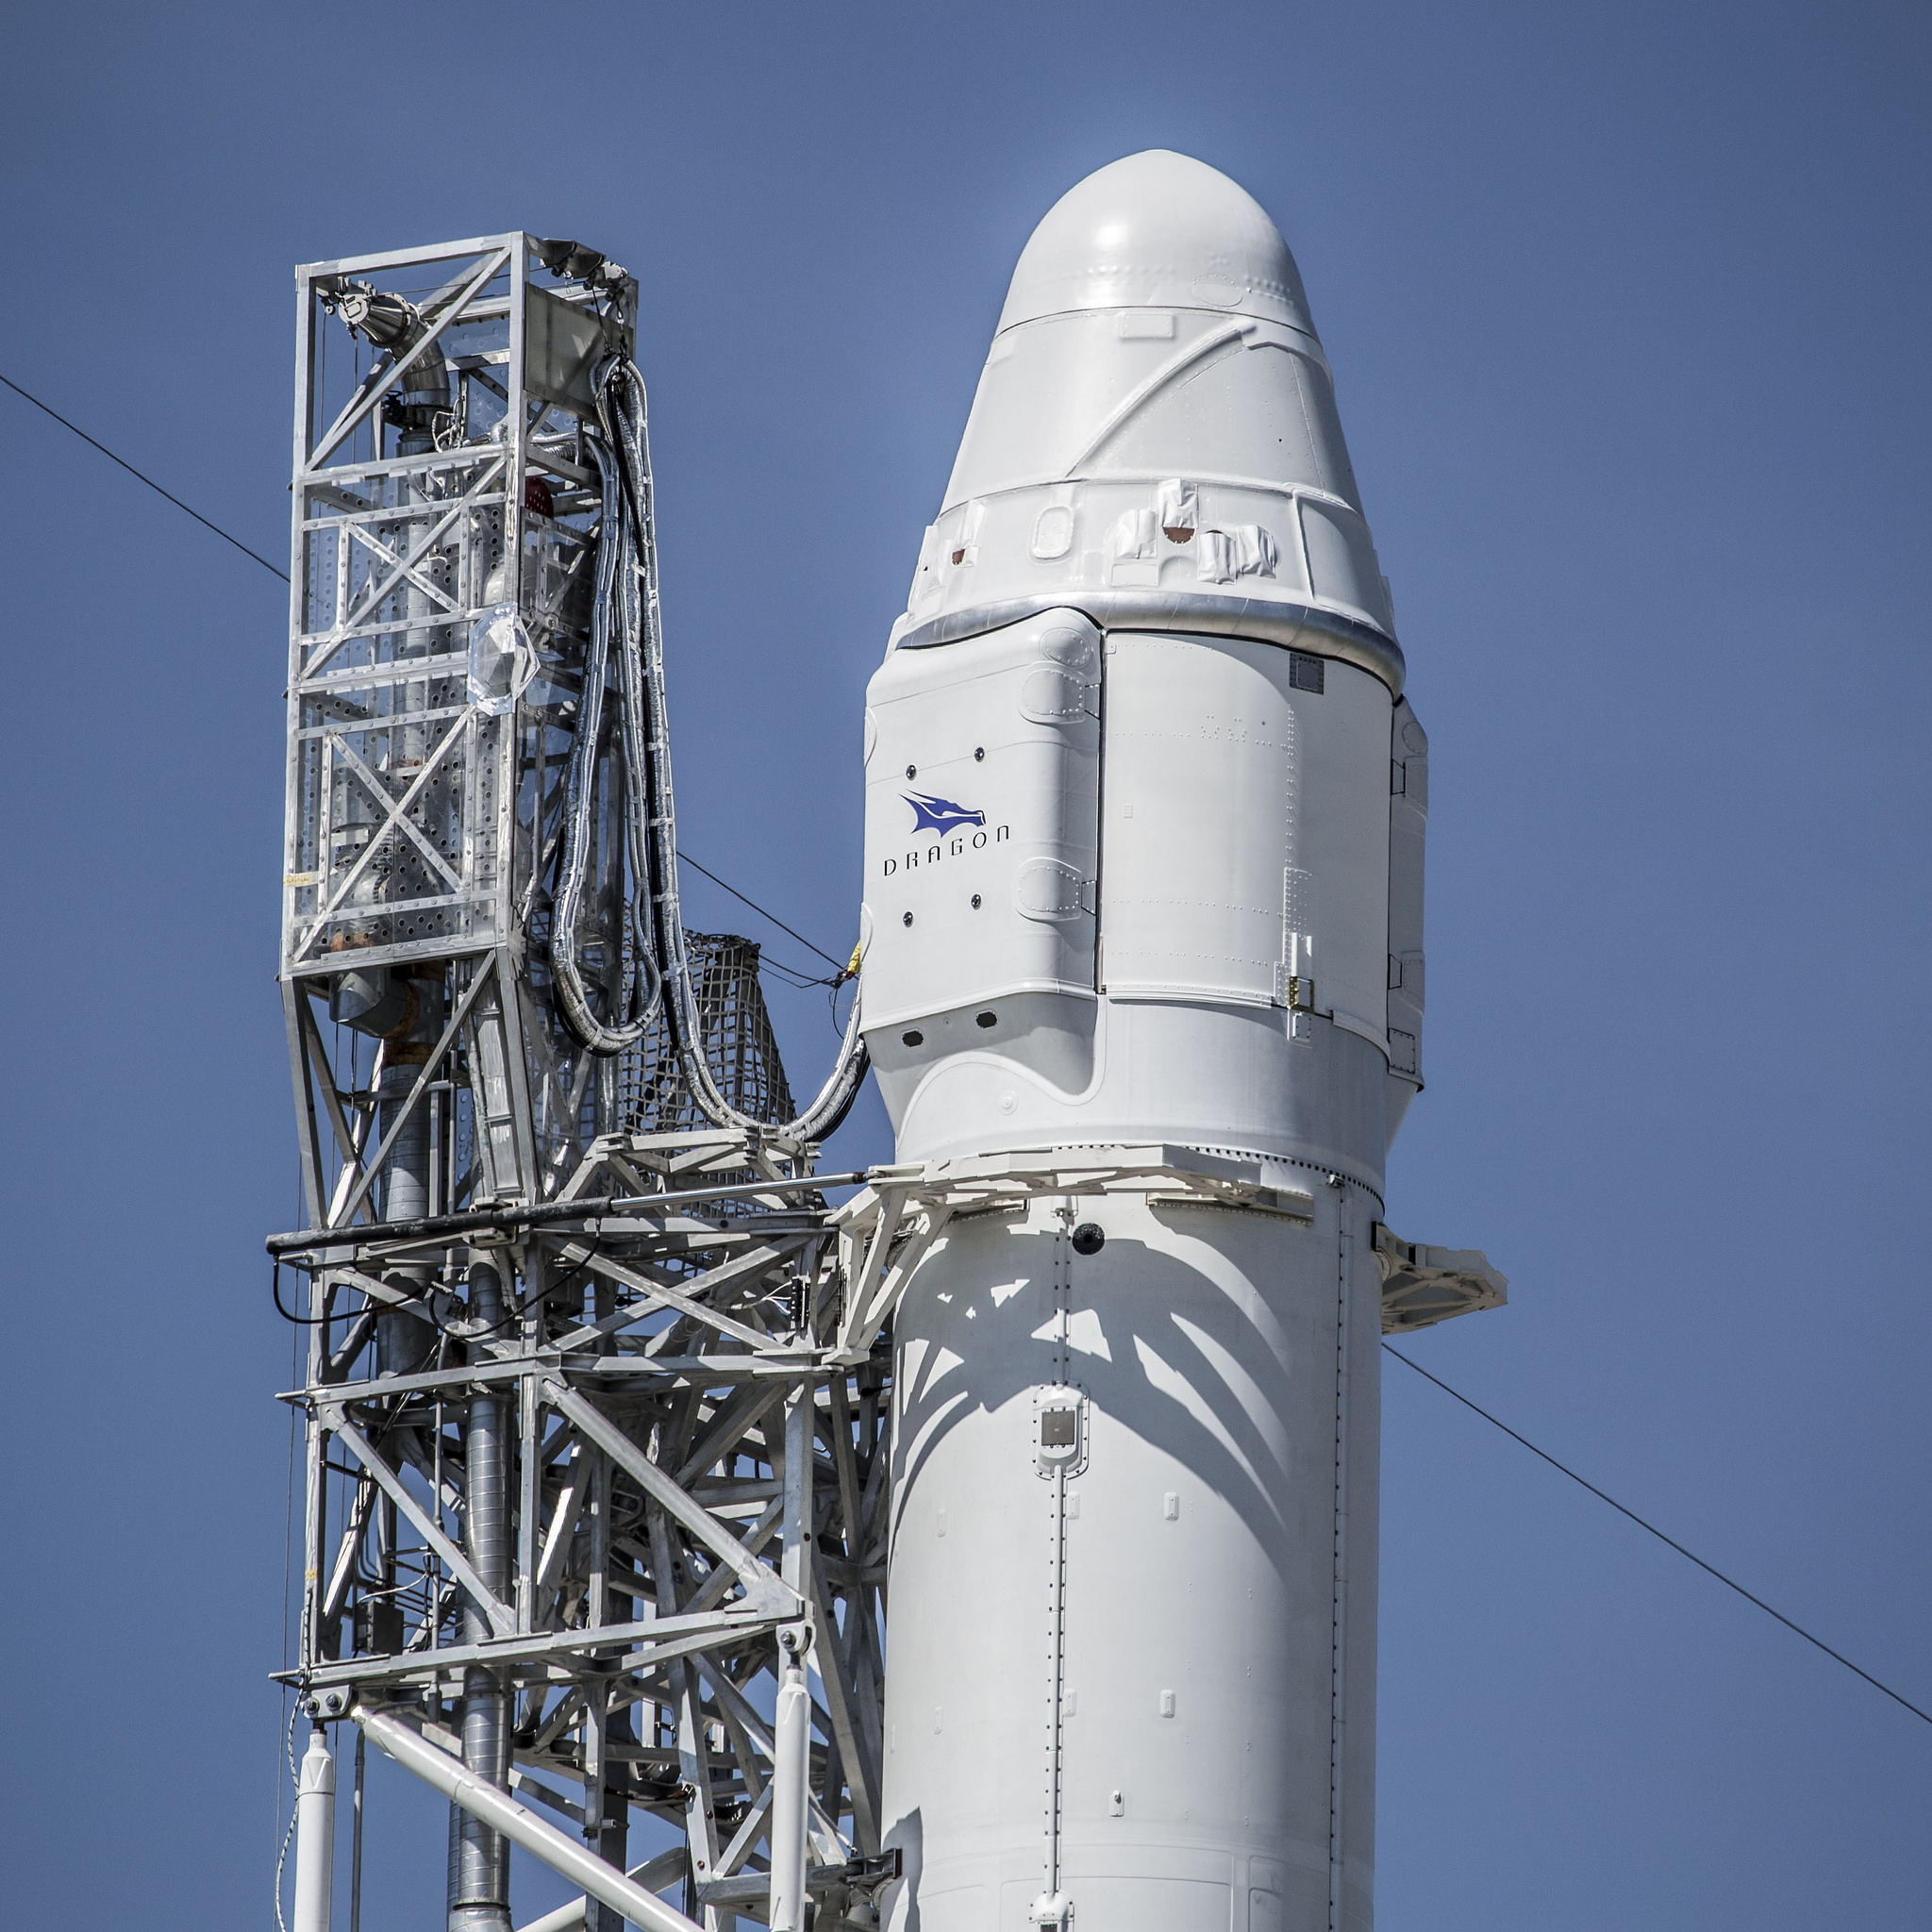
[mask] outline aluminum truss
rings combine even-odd
[[[598,1024],[620,1022],[641,943],[625,908],[641,888],[625,836],[624,741],[609,725],[580,748],[601,535],[595,371],[633,351],[636,284],[594,251],[516,233],[299,270],[282,972],[308,1224],[270,1245],[304,1285],[294,1315],[308,1324],[303,1524],[305,1579],[293,1684],[317,1725],[298,1796],[297,1925],[329,1925],[333,1766],[326,1730],[345,1719],[451,1797],[449,1925],[477,1932],[508,1928],[508,1844],[522,1843],[584,1886],[591,1923],[689,1924],[655,1897],[663,1864],[625,1878],[634,1810],[681,1829],[672,1881],[714,1932],[741,1913],[800,1929],[810,1896],[864,1923],[877,1862],[887,1359],[832,1359],[824,1344],[840,1236],[811,1174],[816,1151],[773,1133],[699,1130],[656,1030],[621,1056],[592,1055],[561,1015],[550,974],[564,941]],[[746,941],[698,939],[700,1047],[725,1099],[752,1117],[785,1118],[791,1106]],[[567,848],[584,884],[573,931],[551,930]]]
[[[311,1224],[346,1224],[366,1209],[399,1123],[429,1123],[443,1160],[405,1148],[419,1212],[476,1199],[541,1198],[611,1117],[613,1068],[580,1048],[548,999],[549,923],[589,631],[600,489],[586,441],[596,425],[591,375],[602,356],[631,351],[637,289],[618,271],[541,286],[543,243],[516,233],[427,250],[312,265],[300,271],[281,968]],[[625,964],[620,752],[600,744],[590,800],[593,877],[574,936],[575,951],[608,1007],[619,1006]],[[380,1145],[352,1144],[341,1093],[360,1089],[363,1062],[325,1050],[309,995],[380,1049],[367,1082],[388,1103]],[[419,1095],[406,1073],[444,1064],[443,1033],[475,1041],[468,1084]],[[338,1157],[347,1182],[326,1191]]]
[[[474,1224],[396,1235],[378,1224],[330,1242],[298,1233],[275,1244],[308,1271],[316,1315],[306,1387],[290,1394],[308,1416],[303,1657],[289,1678],[322,1720],[406,1719],[421,1739],[589,1843],[613,1873],[625,1870],[632,1809],[673,1823],[686,1838],[670,1871],[713,1926],[740,1912],[767,1920],[775,1894],[770,1837],[784,1781],[774,1719],[787,1683],[804,1688],[799,1841],[820,1906],[870,1924],[869,1893],[891,1870],[877,1855],[890,1370],[888,1353],[835,1349],[842,1255],[867,1210],[827,1210],[794,1147],[718,1133],[606,1137],[543,1208],[441,1217]],[[437,1340],[413,1374],[370,1374],[368,1342],[382,1322],[422,1324]],[[473,1498],[508,1491],[495,1562],[473,1534]],[[475,1763],[475,1711],[504,1711],[497,1763]],[[719,1180],[751,1164],[760,1180]]]

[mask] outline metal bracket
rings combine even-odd
[[[1374,1252],[1383,1275],[1382,1327],[1384,1334],[1424,1328],[1463,1313],[1503,1306],[1507,1303],[1507,1280],[1478,1250],[1452,1250],[1404,1241],[1383,1224],[1375,1223],[1373,1231]]]

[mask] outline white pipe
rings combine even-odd
[[[808,1800],[811,1702],[798,1648],[788,1644],[783,1652],[782,1681],[776,1698],[770,1840],[771,1876],[769,1923],[772,1932],[805,1932],[807,1906],[807,1827]],[[789,1629],[780,1640],[794,1636]]]
[[[683,1871],[687,1855],[685,1847],[678,1845],[630,1869],[627,1877],[654,1890],[659,1883],[668,1883]],[[517,1932],[575,1932],[585,1922],[589,1901],[579,1897],[520,1927]]]
[[[391,1757],[605,1905],[608,1905],[643,1932],[701,1932],[693,1922],[609,1865],[573,1838],[463,1768],[459,1762],[399,1721],[358,1706],[352,1714],[368,1737]]]
[[[574,1932],[585,1924],[589,1902],[587,1898],[581,1897],[558,1907],[520,1928],[518,1932]]]
[[[292,1932],[329,1932],[332,1899],[335,1764],[320,1726],[314,1730],[300,1767],[297,1800],[296,1863]]]
[[[776,1696],[774,1729],[772,1802],[769,1825],[770,1870],[769,1924],[772,1932],[804,1932],[808,1908],[806,1890],[809,1798],[811,1706],[803,1659],[812,1635],[808,1621],[780,1630],[780,1687]],[[784,1431],[784,1515],[781,1572],[785,1583],[809,1603],[815,1588],[809,1574],[812,1507],[811,1489],[815,1385],[808,1377],[792,1390],[787,1399]]]

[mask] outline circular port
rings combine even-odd
[[[908,780],[913,779],[916,775],[916,765],[908,764],[906,770],[906,775]]]
[[[974,751],[974,756],[975,761],[983,761],[986,756],[984,747],[976,747]]]
[[[974,909],[979,909],[982,904],[982,896],[975,892],[971,899],[971,905]]]
[[[908,910],[903,914],[903,924],[909,928],[914,923],[914,916],[912,912]]]
[[[906,1046],[916,1048],[924,1043],[924,1033],[915,1029],[906,1031],[902,1036],[903,1042]]]
[[[976,1024],[981,1028],[991,1028],[997,1024],[996,1015],[991,1011],[982,1011],[976,1015]]]
[[[1072,1235],[1072,1245],[1075,1253],[1084,1257],[1090,1257],[1099,1252],[1105,1243],[1106,1237],[1105,1232],[1098,1224],[1089,1222],[1081,1224],[1074,1228]]]

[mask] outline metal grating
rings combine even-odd
[[[795,1109],[758,979],[760,947],[741,936],[687,933],[686,940],[708,1062],[722,1091],[735,1108],[757,1119],[774,1124],[792,1119]],[[696,1104],[671,1051],[664,1010],[661,1004],[643,1038],[619,1059],[617,1115],[621,1132],[647,1134],[708,1130],[710,1124]]]

